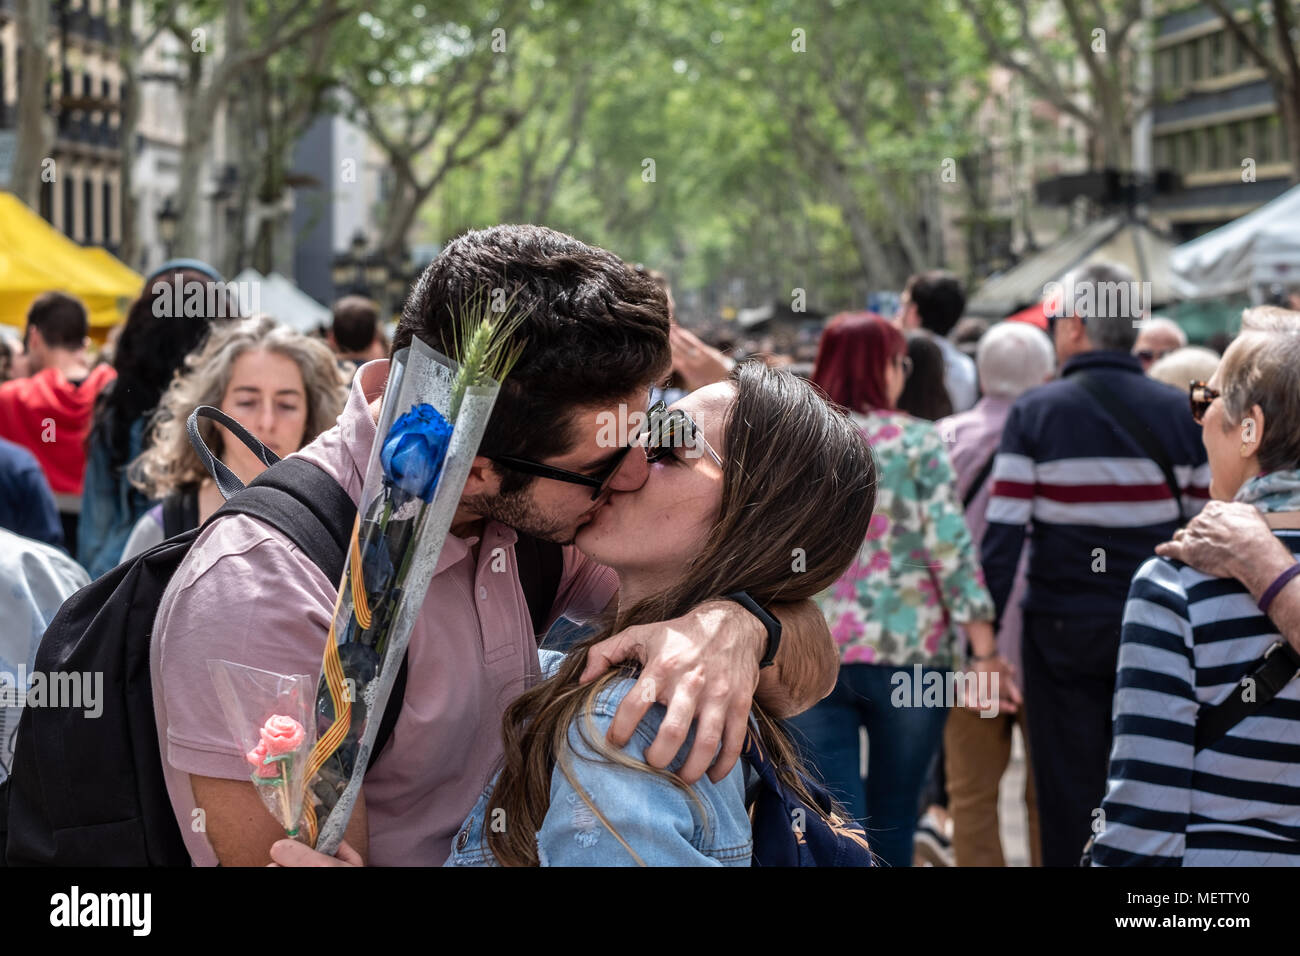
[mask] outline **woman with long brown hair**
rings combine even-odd
[[[461,829],[449,865],[750,865],[751,833],[746,811],[743,760],[723,779],[688,786],[676,775],[692,744],[691,737],[665,769],[655,769],[648,750],[661,723],[681,719],[654,703],[626,747],[613,747],[605,738],[619,703],[630,692],[653,702],[655,693],[628,667],[582,685],[587,649],[610,634],[633,625],[670,619],[697,605],[744,589],[759,605],[807,598],[829,586],[847,567],[865,535],[874,502],[875,467],[868,444],[851,422],[792,374],[745,362],[724,382],[693,392],[656,419],[641,447],[632,449],[620,467],[644,472],[637,491],[613,492],[576,536],[576,545],[620,574],[618,609],[565,657],[543,651],[543,668],[550,676],[518,698],[505,712],[503,767]],[[788,787],[814,806],[802,783],[795,751],[777,724],[755,704],[751,729]]]

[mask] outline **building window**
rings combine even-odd
[[[1168,78],[1169,86],[1173,89],[1179,89],[1182,83],[1181,64],[1184,54],[1184,45],[1179,44],[1172,47],[1168,50]]]
[[[1224,32],[1220,31],[1209,36],[1209,46],[1208,77],[1213,78],[1221,76],[1225,73],[1225,37]]]
[[[1213,170],[1220,170],[1234,164],[1229,162],[1227,128],[1223,125],[1213,127],[1209,130],[1210,148],[1210,157],[1209,168]]]
[[[1204,74],[1204,42],[1206,38],[1199,38],[1188,43],[1188,72],[1189,80],[1194,83],[1203,78]]]
[[[1201,169],[1201,130],[1191,130],[1183,134],[1185,139],[1184,152],[1185,163],[1183,168],[1188,172],[1194,172]]]
[[[90,178],[86,177],[83,182],[83,209],[84,227],[81,242],[86,243],[93,243],[95,239],[94,211],[95,207],[94,184]]]
[[[65,172],[63,195],[63,202],[61,231],[70,238],[74,236],[75,224],[75,176]]]
[[[1233,164],[1239,166],[1242,160],[1253,156],[1251,149],[1249,123],[1245,121],[1238,121],[1230,125],[1230,140],[1233,157]]]
[[[1277,162],[1281,156],[1279,145],[1280,119],[1276,113],[1256,121],[1260,124],[1257,128],[1257,148],[1260,154],[1258,160],[1260,164]]]
[[[1233,52],[1231,63],[1232,61],[1234,71],[1243,70],[1253,65],[1253,60],[1250,53],[1244,45],[1240,43],[1235,35],[1230,35],[1229,40],[1230,48]]]
[[[111,245],[113,240],[112,235],[113,211],[113,185],[111,181],[105,180],[102,185],[102,200],[103,204],[102,217],[102,244]]]
[[[48,222],[53,224],[53,193],[54,187],[53,183],[44,180],[41,185],[39,196],[39,214]]]

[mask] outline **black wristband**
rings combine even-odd
[[[760,669],[770,666],[774,663],[774,659],[780,645],[782,630],[781,622],[762,607],[745,591],[740,591],[726,595],[727,599],[734,601],[739,604],[760,620],[767,632],[767,642],[764,655],[759,664]]]

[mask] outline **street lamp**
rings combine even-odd
[[[382,297],[384,292],[389,272],[389,266],[380,252],[372,252],[364,258],[363,274],[366,287],[374,297]]]
[[[356,275],[356,267],[353,259],[349,253],[344,252],[336,255],[331,263],[331,278],[337,295],[342,294],[354,283]]]
[[[350,247],[353,258],[360,261],[364,256],[368,241],[364,233],[361,229],[357,229],[352,237],[350,241]]]
[[[172,256],[173,244],[175,240],[178,222],[180,217],[179,211],[173,205],[172,198],[168,195],[157,215],[158,234],[165,251],[165,259],[170,260]]]

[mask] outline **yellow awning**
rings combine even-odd
[[[141,293],[144,278],[102,249],[82,247],[59,232],[11,193],[0,191],[0,322],[22,328],[31,302],[44,291],[59,291],[78,297],[86,307],[92,329],[102,331],[123,321],[130,304]]]

